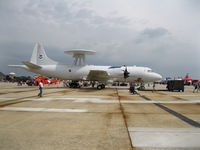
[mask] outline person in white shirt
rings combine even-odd
[[[41,97],[42,97],[42,94],[43,84],[40,80],[38,85],[39,89],[39,92],[38,96]]]

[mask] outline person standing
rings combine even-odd
[[[38,85],[39,89],[39,92],[38,96],[41,97],[42,97],[42,94],[43,84],[40,80]]]
[[[200,89],[200,81],[198,81],[198,86],[197,93]]]
[[[155,91],[155,89],[156,85],[154,81],[153,84],[153,91],[151,92]]]
[[[193,94],[196,90],[198,93],[200,86],[200,82],[197,82],[193,84],[194,86]]]
[[[130,93],[135,94],[136,93],[135,88],[135,84],[133,83],[130,84],[130,90],[129,88]]]

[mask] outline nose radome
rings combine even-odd
[[[156,73],[156,78],[157,80],[161,80],[162,78],[162,76],[160,74]]]

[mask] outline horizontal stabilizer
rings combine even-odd
[[[109,79],[109,76],[107,72],[106,71],[98,70],[91,70],[88,75],[87,78],[87,80],[96,81],[105,81]]]
[[[40,69],[42,67],[40,66],[27,61],[23,61],[22,63],[24,64],[28,67],[34,69]]]
[[[8,67],[18,68],[22,68],[25,69],[27,67],[24,65],[8,65]]]

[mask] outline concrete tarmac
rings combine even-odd
[[[192,93],[193,86],[185,86],[185,92],[171,92],[165,91],[165,86],[161,85],[156,87],[156,91],[152,91],[152,87],[146,87],[147,91],[138,91],[138,93],[133,95],[128,92],[128,87],[108,87],[103,90],[98,90],[90,88],[73,89],[67,88],[63,88],[62,84],[58,85],[45,85],[43,90],[44,94],[41,98],[37,97],[38,91],[38,87],[18,86],[12,83],[4,83],[0,82],[0,150],[36,150],[89,150],[164,150],[168,149],[177,150],[200,149],[200,93]]]

